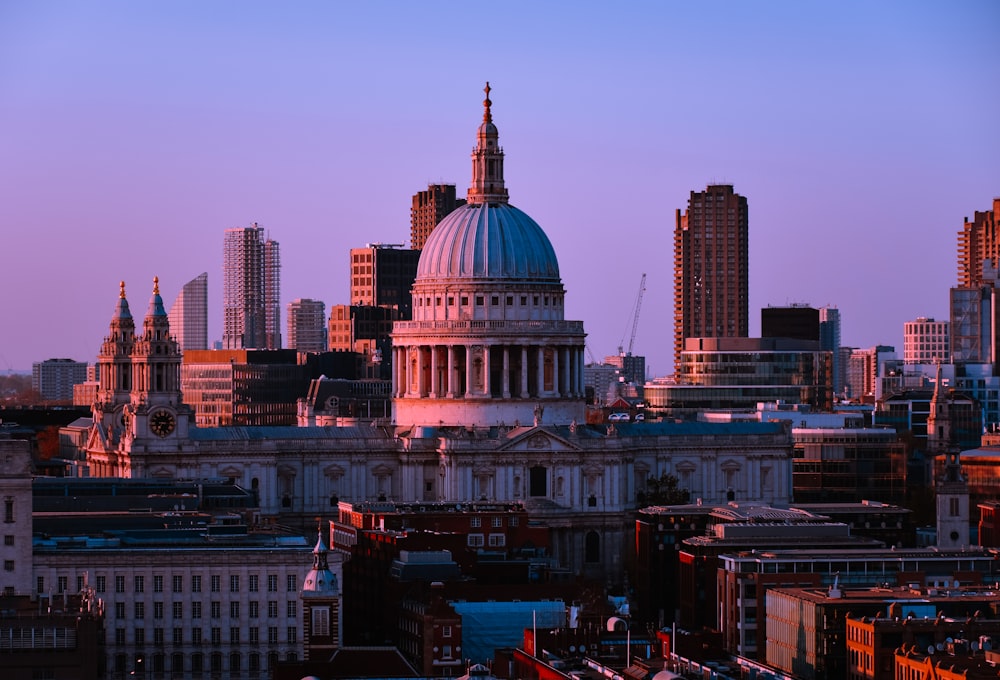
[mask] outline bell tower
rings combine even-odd
[[[154,276],[153,291],[143,323],[142,332],[135,337],[131,353],[131,384],[130,403],[125,409],[127,425],[125,439],[129,441],[139,438],[157,440],[179,437],[186,437],[192,409],[183,404],[180,386],[180,371],[182,356],[178,343],[170,333],[168,317],[160,294],[158,278]]]
[[[340,595],[337,575],[330,569],[328,561],[328,550],[320,528],[317,542],[313,552],[313,565],[304,578],[300,596],[303,602],[304,661],[329,659],[333,652],[341,646],[341,618]]]
[[[94,422],[100,424],[107,438],[112,441],[117,440],[124,426],[124,408],[131,401],[132,377],[131,356],[135,338],[135,326],[126,297],[124,280],[122,280],[114,314],[110,323],[108,336],[104,338],[97,360],[98,381],[99,385],[95,404],[92,408]]]
[[[936,382],[927,422],[927,451],[935,459],[944,456],[944,467],[939,469],[935,464],[936,476],[935,482],[937,547],[943,549],[965,549],[970,545],[969,508],[969,489],[961,468],[959,447],[955,441],[951,415],[952,400],[943,393],[942,386],[941,368],[939,363],[936,372]]]

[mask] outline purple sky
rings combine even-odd
[[[965,217],[990,208],[1000,188],[1000,2],[714,2],[554,3],[376,2],[58,2],[5,0],[0,12],[0,370],[30,370],[32,362],[59,356],[93,362],[108,328],[122,278],[136,319],[145,312],[155,274],[168,308],[183,283],[208,271],[210,340],[221,338],[222,230],[258,222],[282,245],[282,301],[311,296],[330,305],[348,302],[348,249],[370,242],[408,242],[410,197],[431,182],[456,183],[462,196],[469,184],[474,133],[481,118],[484,81],[490,80],[511,202],[535,218],[554,243],[567,293],[567,318],[584,320],[592,355],[601,358],[627,343],[641,273],[649,275],[633,351],[646,356],[653,376],[669,373],[672,336],[672,235],[676,209],[709,183],[731,183],[750,203],[751,336],[759,334],[761,307],[794,303],[840,307],[845,345],[892,344],[902,355],[902,325],[919,316],[948,317],[948,288],[956,282],[956,237]]]

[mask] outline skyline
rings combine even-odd
[[[60,356],[93,363],[111,318],[121,279],[137,320],[144,314],[156,275],[168,307],[185,282],[208,272],[209,342],[222,338],[222,254],[224,229],[259,224],[282,248],[281,332],[291,299],[312,298],[331,306],[348,303],[349,250],[371,242],[408,243],[410,198],[433,182],[453,183],[464,198],[485,84],[489,80],[511,202],[535,219],[553,242],[566,292],[566,319],[583,320],[589,349],[599,359],[628,344],[640,275],[648,273],[634,349],[658,377],[671,370],[674,212],[710,183],[731,184],[749,203],[750,336],[759,335],[761,307],[799,303],[840,308],[844,346],[894,345],[901,358],[903,324],[920,316],[948,319],[948,288],[955,285],[956,238],[966,216],[988,209],[998,193],[1000,45],[994,35],[1000,7],[990,2],[804,6],[793,3],[730,4],[715,12],[666,3],[637,3],[614,11],[593,2],[576,5],[572,14],[515,2],[496,10],[447,4],[347,6],[307,3],[287,7],[261,3],[48,4],[13,1],[0,8],[0,180],[4,265],[0,270],[0,370],[30,370],[31,363]]]

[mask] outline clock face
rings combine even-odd
[[[149,418],[149,423],[151,431],[158,436],[165,437],[171,433],[175,429],[176,422],[173,415],[169,412],[165,410],[160,410],[153,413]]]

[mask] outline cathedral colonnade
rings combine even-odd
[[[583,344],[500,343],[475,340],[463,343],[415,343],[393,347],[393,398],[411,398],[464,399],[471,398],[520,399],[557,398],[582,399],[584,395],[583,369],[585,360]]]

